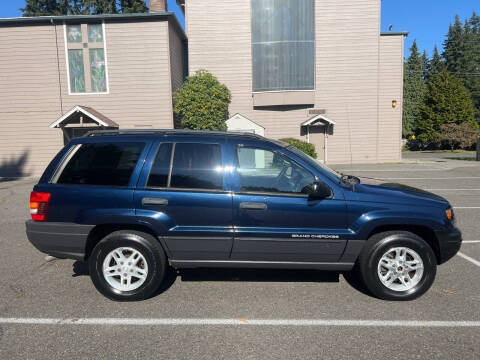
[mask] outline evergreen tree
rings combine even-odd
[[[470,93],[475,110],[476,121],[480,124],[480,19],[474,12],[472,17],[465,26],[465,42],[464,55],[462,59],[462,70],[464,73],[462,76],[465,86]]]
[[[147,11],[148,9],[146,5],[144,0],[121,0],[120,3],[122,13],[142,13]]]
[[[480,16],[475,13],[477,12],[473,12],[472,16],[470,20],[470,24],[474,33],[478,35],[480,35]]]
[[[119,12],[117,8],[116,0],[87,0],[86,3],[88,9],[90,14],[96,15],[97,14],[114,14]]]
[[[23,12],[23,16],[70,15],[89,15],[104,14],[127,13],[142,13],[148,10],[145,0],[26,0],[26,7],[19,9]]]
[[[421,60],[422,60],[422,76],[425,81],[427,77],[428,76],[429,62],[429,58],[428,58],[426,50],[424,50]]]
[[[23,13],[23,16],[46,16],[51,15],[55,16],[62,15],[67,15],[69,8],[69,0],[26,0],[25,7],[20,9]]]
[[[458,74],[462,72],[462,62],[461,60],[464,54],[464,44],[465,42],[464,29],[458,15],[456,15],[454,25],[450,25],[446,40],[444,42],[444,51],[443,56],[445,60],[446,66],[449,71],[454,74]]]
[[[475,110],[475,116],[478,123],[480,123],[480,19],[474,12],[472,18],[462,26],[457,14],[455,23],[450,29],[444,44],[445,46],[444,56],[447,69],[455,75],[463,80],[464,84],[471,96]]]
[[[415,39],[410,49],[411,53],[410,56],[405,64],[404,85],[404,95],[403,118],[402,133],[404,137],[409,137],[414,133],[416,122],[419,117],[419,107],[422,103],[425,90],[425,84],[423,79],[424,71],[424,63],[418,51],[418,49]]]
[[[420,109],[420,117],[415,130],[418,140],[425,146],[433,146],[438,145],[438,136],[442,125],[451,124],[468,124],[472,129],[476,129],[477,125],[474,118],[474,110],[470,95],[460,79],[445,70],[434,76],[428,84],[423,104]]]
[[[442,59],[438,51],[438,49],[437,45],[435,45],[433,55],[431,60],[429,63],[429,65],[427,79],[425,80],[429,81],[433,76],[438,74],[445,70],[445,64]]]

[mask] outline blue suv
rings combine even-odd
[[[455,226],[454,215],[450,204],[441,197],[418,189],[391,183],[372,185],[362,183],[359,178],[341,174],[319,163],[290,145],[251,134],[220,132],[173,130],[138,131],[121,130],[93,132],[71,141],[51,162],[31,194],[30,203],[31,220],[26,223],[27,237],[36,248],[55,257],[88,260],[90,274],[95,287],[104,295],[113,300],[138,300],[150,297],[159,287],[169,265],[175,268],[217,267],[311,269],[356,272],[374,296],[390,300],[410,300],[418,297],[428,290],[434,280],[437,266],[454,256],[461,246],[461,233]]]

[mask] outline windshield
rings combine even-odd
[[[300,150],[295,147],[291,145],[286,148],[290,151],[301,158],[312,166],[318,169],[323,170],[322,173],[326,175],[328,177],[333,181],[337,182],[341,182],[342,180],[342,174],[332,169],[326,165],[314,159]]]

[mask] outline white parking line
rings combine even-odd
[[[465,240],[461,242],[463,243],[461,244],[469,244],[480,243],[480,240]]]
[[[446,327],[450,328],[457,327],[480,327],[480,321],[428,321],[406,320],[351,320],[291,319],[244,319],[240,318],[236,319],[188,318],[164,318],[152,319],[130,318],[66,318],[62,319],[58,318],[0,318],[0,324],[17,324],[40,325],[88,325],[155,326],[174,326],[185,325],[189,326],[208,325],[246,326],[250,325],[263,326],[300,326],[337,327],[346,326],[369,327]]]
[[[453,209],[480,209],[480,207],[464,207],[454,206]]]
[[[449,180],[468,179],[480,179],[480,177],[436,177],[432,178],[420,177],[416,178],[410,177],[382,177],[378,179],[387,180]]]
[[[408,169],[343,169],[339,169],[339,171],[344,173],[347,172],[403,172],[407,171],[418,172],[427,172],[434,171],[432,172],[439,171],[450,171],[447,169],[419,169],[421,168],[412,169],[406,168]]]
[[[477,266],[480,267],[480,261],[478,261],[460,252],[457,252],[457,255],[463,258]]]
[[[434,189],[428,188],[423,190],[430,191],[480,191],[480,189]]]

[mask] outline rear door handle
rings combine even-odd
[[[251,210],[266,210],[267,208],[267,204],[263,203],[249,202],[243,202],[239,204],[240,209]]]
[[[168,205],[168,199],[162,198],[158,198],[144,197],[146,198],[142,198],[142,205],[164,205],[162,206]]]

